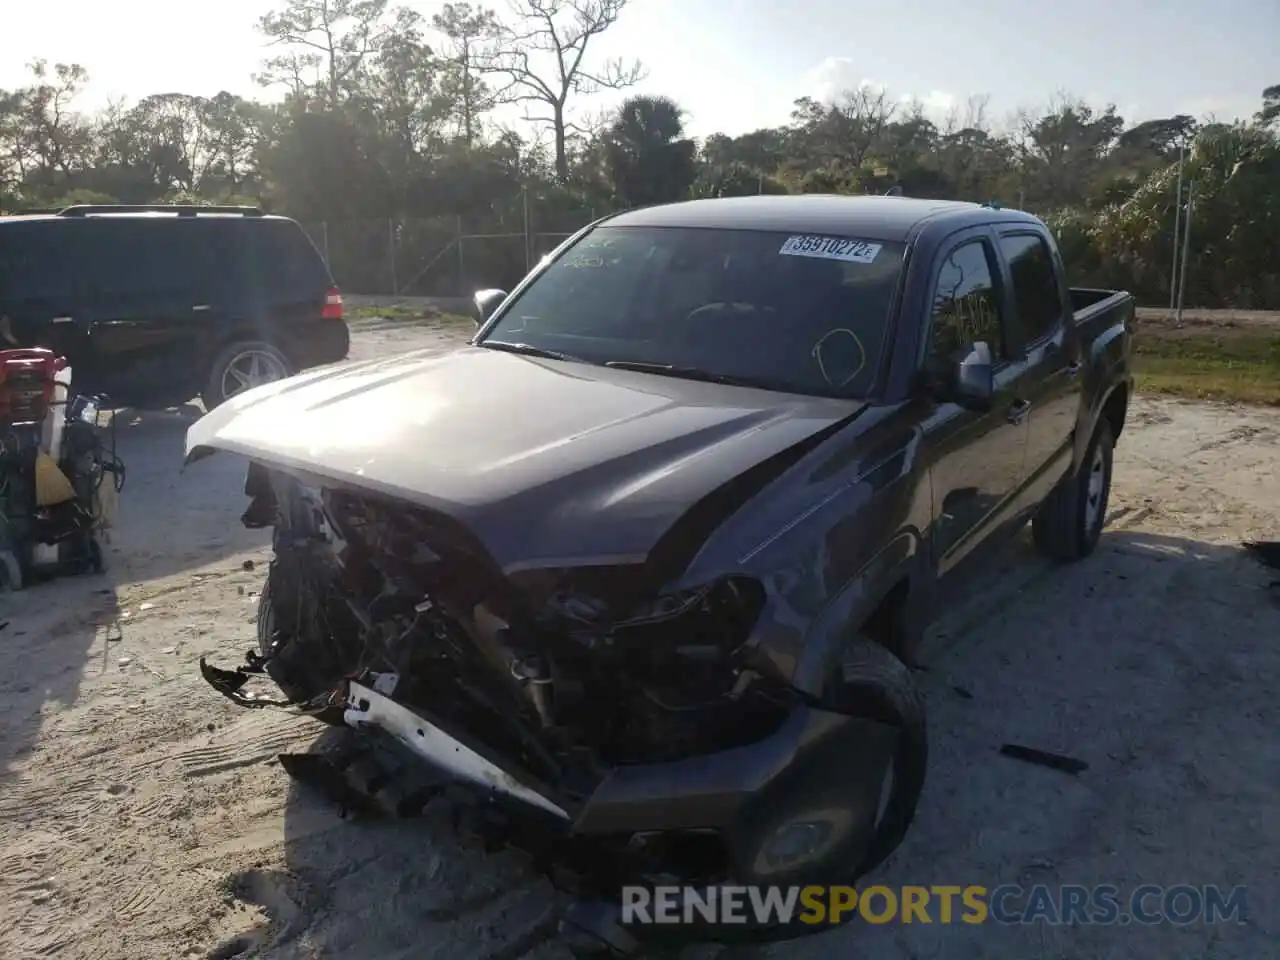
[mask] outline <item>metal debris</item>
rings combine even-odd
[[[1014,744],[1004,744],[999,751],[1001,755],[1025,762],[1048,767],[1068,774],[1075,775],[1087,770],[1089,766],[1087,762],[1071,757]]]

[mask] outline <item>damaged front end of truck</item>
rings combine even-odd
[[[812,618],[826,604],[823,539],[800,528],[811,468],[798,466],[835,436],[854,440],[866,403],[759,391],[598,367],[580,371],[495,350],[465,348],[445,355],[408,355],[334,368],[255,388],[211,412],[187,432],[187,461],[221,450],[248,458],[246,526],[273,529],[273,557],[260,599],[257,645],[238,667],[201,662],[202,674],[219,693],[246,707],[279,707],[357,731],[348,750],[281,757],[290,775],[321,787],[348,810],[413,815],[441,798],[489,842],[525,849],[557,884],[572,892],[595,941],[616,947],[656,939],[786,938],[815,930],[779,924],[628,926],[620,914],[621,887],[845,884],[886,858],[907,832],[923,777],[923,718],[915,703],[902,700],[911,678],[891,653],[836,626],[811,643]],[[773,536],[775,517],[791,538],[785,550],[758,552],[754,540]],[[515,425],[511,408],[544,410],[544,416]],[[503,382],[502,396],[461,386]]]
[[[385,725],[389,701],[432,718],[432,725],[481,744],[512,772],[489,785],[565,818],[616,766],[678,760],[759,740],[777,727],[795,701],[784,686],[770,686],[741,669],[739,656],[764,603],[763,587],[749,577],[728,576],[696,589],[657,597],[647,595],[645,569],[626,565],[568,570],[533,569],[505,576],[460,525],[427,509],[346,487],[306,487],[291,476],[253,468],[260,480],[244,522],[274,526],[274,555],[261,600],[260,649],[236,675],[265,672],[287,696],[270,703],[356,724],[363,709],[374,725]],[[264,703],[211,672],[222,691],[248,707]],[[473,772],[465,764],[450,772],[466,778]]]
[[[245,525],[274,527],[274,555],[260,601],[258,646],[236,670],[200,663],[205,677],[219,692],[245,707],[282,707],[365,732],[375,763],[360,751],[332,757],[281,757],[290,774],[322,787],[347,809],[414,816],[443,793],[479,799],[467,816],[485,841],[524,849],[551,878],[577,896],[576,914],[590,941],[628,952],[646,938],[774,939],[811,931],[774,925],[625,929],[617,909],[621,886],[845,883],[893,850],[909,822],[887,822],[885,781],[893,779],[897,729],[883,713],[836,710],[791,687],[762,661],[752,637],[771,600],[759,579],[734,573],[690,589],[665,592],[663,572],[638,564],[502,572],[466,528],[441,513],[342,484],[309,485],[291,473],[252,465]],[[270,678],[284,695],[262,696],[256,677]]]

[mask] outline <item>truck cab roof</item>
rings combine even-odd
[[[1039,226],[1041,222],[1030,214],[969,202],[883,196],[807,195],[770,195],[698,200],[648,207],[621,213],[604,221],[610,226],[677,227],[832,234],[903,243],[913,238],[925,224],[945,225],[947,232],[978,224],[1013,223]]]

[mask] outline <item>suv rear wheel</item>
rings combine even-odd
[[[292,372],[290,362],[279,349],[264,341],[237,341],[224,348],[213,362],[207,383],[200,396],[206,411],[210,410],[246,389],[287,377]]]

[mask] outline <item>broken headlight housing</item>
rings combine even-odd
[[[764,589],[756,579],[744,576],[725,576],[705,585],[667,593],[653,599],[627,604],[623,609],[596,594],[573,589],[559,589],[547,600],[547,609],[567,626],[578,641],[604,655],[624,657],[638,668],[648,664],[660,670],[674,665],[672,661],[716,663],[727,667],[746,643],[764,605]]]

